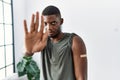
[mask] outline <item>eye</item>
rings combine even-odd
[[[58,22],[54,21],[50,23],[53,25],[56,25],[57,23]]]

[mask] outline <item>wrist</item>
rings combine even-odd
[[[32,56],[34,54],[31,52],[25,52],[25,56],[28,57]]]

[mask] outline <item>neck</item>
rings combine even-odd
[[[52,38],[51,39],[53,43],[57,43],[61,38],[62,40],[62,38],[64,34],[62,31],[61,33],[59,33],[56,37]]]

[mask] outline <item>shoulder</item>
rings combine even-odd
[[[76,43],[83,43],[83,41],[81,37],[74,33],[73,34],[73,42]]]
[[[75,33],[71,33],[72,41],[74,43],[84,43],[83,39],[78,35]]]
[[[73,51],[77,50],[78,51],[82,53],[80,54],[86,54],[86,47],[84,42],[82,38],[76,34],[74,34],[72,41],[72,49]]]

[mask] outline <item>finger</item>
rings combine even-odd
[[[44,23],[43,16],[41,16],[41,20],[40,31],[39,30],[40,34],[43,34],[44,27]]]
[[[34,25],[35,27],[34,22],[35,15],[33,14],[32,16],[30,28],[30,32],[33,32],[35,28]]]
[[[44,32],[43,32],[44,34],[47,30],[47,27],[44,27]]]
[[[26,35],[28,33],[27,24],[27,23],[25,19],[23,23],[24,25],[24,31]]]
[[[47,41],[48,35],[48,34],[49,33],[45,32],[42,38],[43,43],[44,42]]]
[[[36,20],[35,24],[36,22],[35,27],[35,31],[37,32],[38,31],[39,21],[39,12],[36,12]]]

